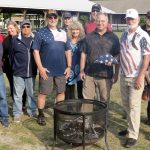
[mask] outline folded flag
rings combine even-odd
[[[116,58],[115,58],[110,54],[105,54],[107,55],[103,55],[97,58],[94,62],[94,63],[98,63],[103,64],[110,62],[113,64],[118,64],[118,62]]]

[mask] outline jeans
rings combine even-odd
[[[6,96],[6,89],[4,79],[3,74],[0,74],[0,115],[1,119],[9,118],[8,117],[8,106]]]
[[[16,116],[20,116],[20,115],[22,111],[22,97],[24,90],[26,90],[27,98],[27,111],[29,115],[37,114],[36,113],[36,102],[34,96],[34,89],[35,77],[24,78],[22,77],[13,76],[13,84],[14,82],[13,89],[13,95],[14,99],[13,108],[13,115]]]

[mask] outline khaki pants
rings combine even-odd
[[[83,83],[83,95],[84,99],[89,99],[94,100],[94,98],[96,94],[96,88],[97,86],[100,98],[101,101],[106,102],[109,100],[110,96],[110,92],[112,85],[112,83],[110,79],[104,79],[91,77],[86,75],[85,79]],[[88,108],[91,106],[89,105],[88,107],[88,104],[84,104],[86,105],[82,107],[82,111],[87,112],[93,111],[92,110],[92,108]]]
[[[138,138],[140,123],[141,104],[141,98],[144,86],[144,78],[142,82],[142,87],[138,90],[134,88],[134,85],[136,78],[128,78],[124,76],[121,75],[120,80],[120,85],[122,100],[123,105],[125,108],[127,114],[128,128],[129,133],[128,136],[130,138],[136,139]]]

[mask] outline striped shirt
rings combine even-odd
[[[135,32],[131,33],[127,32],[127,31],[123,33],[120,40],[121,48],[120,55],[121,73],[125,75],[127,77],[134,77],[138,76],[138,74],[142,65],[143,60],[143,56],[146,55],[150,54],[150,38],[148,34],[143,30],[142,30],[140,26],[139,26]]]

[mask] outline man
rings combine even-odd
[[[92,6],[91,13],[91,20],[90,20],[86,23],[85,23],[84,27],[86,35],[87,34],[95,30],[96,28],[96,17],[98,12],[102,12],[102,9],[100,5],[99,4],[95,4]],[[109,31],[112,31],[112,28],[109,22],[108,21],[107,27]]]
[[[9,126],[8,117],[8,107],[6,95],[6,89],[3,75],[2,66],[2,62],[3,48],[1,40],[0,43],[0,120],[2,124],[4,127],[8,127]]]
[[[72,14],[69,12],[64,12],[63,15],[63,25],[62,29],[66,31],[67,33],[68,27],[72,22]]]
[[[150,37],[150,11],[148,11],[146,15],[146,24],[142,26],[142,29],[148,33]],[[148,125],[150,125],[150,101],[148,101],[147,110],[147,119],[145,123]]]
[[[96,22],[96,29],[85,37],[84,41],[81,55],[80,68],[80,76],[83,81],[84,79],[83,86],[83,97],[86,99],[94,99],[95,93],[95,88],[97,87],[99,92],[100,98],[101,101],[106,102],[109,100],[111,87],[112,87],[112,80],[114,84],[117,80],[118,76],[118,65],[115,65],[115,74],[113,71],[113,65],[111,65],[111,61],[108,61],[106,64],[96,63],[96,61],[99,57],[107,55],[111,55],[115,57],[119,54],[120,48],[119,40],[117,36],[113,33],[107,30],[107,28],[108,18],[106,14],[102,13],[97,13]]]
[[[37,33],[34,40],[33,46],[34,52],[34,56],[40,75],[39,84],[38,105],[38,112],[39,110],[38,121],[39,125],[46,125],[45,119],[43,111],[44,109],[46,96],[52,92],[53,87],[53,83],[55,83],[56,87],[56,102],[63,101],[65,97],[64,91],[65,93],[66,79],[70,76],[71,62],[71,53],[69,43],[67,40],[66,32],[62,30],[57,28],[58,20],[58,15],[56,11],[51,9],[47,15],[47,24],[49,24],[45,27],[40,29]]]
[[[121,94],[123,105],[125,108],[127,116],[128,127],[127,129],[120,132],[119,133],[120,136],[123,136],[128,135],[128,137],[125,144],[125,147],[129,148],[135,145],[137,141],[139,132],[140,122],[141,100],[141,98],[144,86],[144,74],[147,68],[149,63],[150,45],[150,38],[148,34],[144,31],[143,31],[139,25],[140,18],[139,17],[137,10],[133,9],[128,9],[126,12],[126,21],[128,28],[122,35],[120,40],[121,44],[120,59],[121,70],[120,81]]]
[[[22,97],[24,90],[26,90],[27,98],[28,103],[27,110],[28,115],[32,117],[36,117],[37,116],[36,111],[36,102],[34,98],[34,92],[33,90],[35,81],[35,77],[37,73],[37,69],[36,65],[34,61],[33,54],[31,47],[33,40],[34,34],[33,36],[31,22],[28,20],[24,20],[21,24],[21,33],[13,37],[12,42],[11,57],[11,61],[13,73],[13,84],[14,82],[13,89],[13,95],[14,99],[13,108],[14,122],[19,124],[22,110]]]

